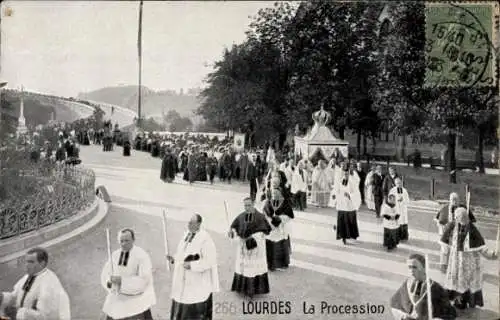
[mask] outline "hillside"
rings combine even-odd
[[[172,90],[155,91],[143,86],[142,111],[145,117],[162,115],[163,110],[166,114],[170,110],[176,110],[182,116],[193,118],[193,113],[198,107],[199,103],[197,97],[199,89],[190,89],[185,93],[179,93]],[[119,86],[103,88],[93,91],[79,94],[77,98],[104,102],[121,106],[132,110],[137,111],[137,86]]]
[[[86,117],[92,114],[92,108],[85,108],[66,99],[54,96],[28,92],[24,92],[24,114],[27,126],[32,128],[38,125],[47,123],[53,116],[56,121],[71,122],[77,119]],[[21,94],[18,90],[6,89],[2,91],[1,110],[2,116],[0,125],[1,131],[0,136],[10,133],[14,133],[17,126],[17,122],[20,112],[20,100]]]

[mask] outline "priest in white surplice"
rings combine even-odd
[[[333,200],[335,200],[337,212],[337,232],[336,239],[342,239],[343,243],[346,244],[346,239],[352,239],[356,240],[359,236],[359,230],[357,220],[357,212],[361,204],[361,197],[359,189],[359,179],[356,179],[356,176],[351,175],[346,165],[344,166],[343,176],[341,180],[335,184],[332,194]]]
[[[403,187],[401,178],[399,177],[394,178],[395,186],[390,190],[389,195],[394,195],[396,202],[396,211],[400,216],[398,221],[399,223],[399,241],[406,241],[409,239],[408,226],[408,206],[410,202],[409,196],[407,190]]]
[[[213,293],[219,291],[219,283],[216,250],[215,244],[208,232],[200,228],[202,223],[202,217],[196,213],[190,220],[188,224],[188,229],[179,243],[177,249],[175,256],[167,256],[168,260],[174,264],[174,271],[171,295],[172,299],[172,303],[170,315],[171,320],[201,319],[205,320],[212,319],[213,299]]]
[[[41,248],[34,248],[27,252],[25,260],[27,273],[16,283],[12,292],[4,292],[0,294],[0,318],[3,316],[11,319],[24,320],[71,320],[69,298],[55,273],[47,268],[48,258],[48,254],[46,250]]]
[[[135,239],[135,235],[133,229],[122,229],[118,235],[121,248],[112,253],[112,258],[113,268],[111,269],[110,261],[107,261],[101,273],[101,284],[108,292],[103,308],[103,312],[107,315],[107,320],[127,319],[128,320],[148,320],[152,319],[151,308],[156,302],[156,297],[153,284],[152,265],[151,260],[148,253],[138,246],[134,245]]]

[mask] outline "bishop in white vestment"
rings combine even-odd
[[[170,320],[205,320],[212,319],[213,301],[213,293],[219,291],[219,283],[216,250],[215,244],[208,232],[200,228],[202,223],[202,217],[196,213],[189,222],[188,229],[179,243],[177,249],[175,256],[168,256],[169,261],[174,264],[174,270],[171,295],[172,301],[170,316]]]
[[[3,316],[19,320],[71,320],[69,298],[60,281],[55,273],[47,268],[48,258],[48,254],[46,250],[41,248],[36,248],[28,251],[25,260],[27,272],[15,285],[12,292],[4,292],[0,294],[0,317]]]
[[[107,261],[101,273],[101,283],[103,287],[108,293],[103,306],[103,311],[107,316],[107,320],[116,320],[120,319],[135,320],[150,320],[152,317],[150,308],[156,303],[156,297],[153,284],[152,265],[151,260],[148,253],[141,248],[134,245],[135,237],[134,231],[130,229],[124,229],[119,232],[119,239],[121,248],[112,253],[112,261]]]

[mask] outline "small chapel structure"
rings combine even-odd
[[[323,109],[322,105],[320,110],[313,113],[312,117],[314,124],[310,131],[303,137],[295,136],[294,140],[295,144],[294,150],[296,155],[300,158],[312,160],[320,158],[329,159],[336,154],[339,155],[341,154],[343,158],[348,158],[348,150],[349,142],[335,137],[332,133],[330,129],[326,126],[331,119],[331,114]]]

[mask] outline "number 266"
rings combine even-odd
[[[217,302],[219,303],[215,303],[215,313],[229,314],[233,314],[236,313],[236,305],[232,302]]]

